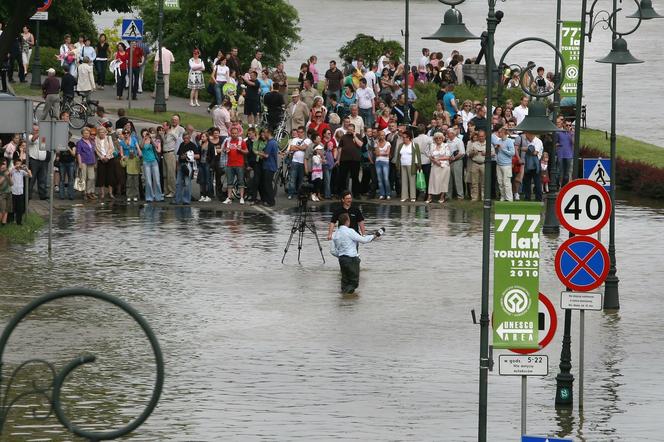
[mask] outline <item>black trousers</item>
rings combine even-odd
[[[30,197],[33,197],[34,184],[37,182],[38,192],[39,198],[43,200],[48,198],[47,187],[47,178],[49,166],[49,162],[46,160],[36,160],[31,158],[29,162],[29,167],[32,173],[32,177],[29,181],[29,187]]]
[[[25,197],[22,193],[22,195],[12,195],[13,203],[13,207],[14,219],[17,225],[21,225],[23,216],[25,211]]]
[[[275,206],[275,198],[273,184],[273,180],[275,172],[270,171],[266,170],[261,170],[261,184],[260,189],[261,199],[266,205],[271,206]]]
[[[248,194],[255,202],[258,198],[259,192],[262,197],[261,182],[261,176],[263,171],[261,162],[257,162],[252,168],[252,174],[251,179],[247,182],[248,188]]]
[[[539,171],[534,170],[534,171],[525,171],[522,184],[526,202],[527,201],[531,201],[532,187],[534,184],[535,190],[535,197],[536,201],[542,201],[542,191],[540,175]]]
[[[116,84],[116,93],[117,97],[123,97],[127,73],[127,72],[126,68],[125,70],[120,70],[120,74],[118,77]]]
[[[12,82],[13,80],[13,72],[15,62],[18,66],[18,75],[20,83],[25,81],[25,73],[22,59],[22,55],[19,53],[18,55],[12,54],[10,61],[10,68],[8,73],[9,81]]]
[[[360,183],[359,178],[360,162],[356,161],[344,161],[339,164],[339,175],[338,186],[339,186],[337,194],[339,195],[347,189],[348,178],[349,174],[352,181],[352,192],[353,196],[358,196],[360,193]]]
[[[353,293],[359,284],[360,266],[360,257],[350,257],[343,255],[338,257],[341,273],[341,291],[344,293]]]

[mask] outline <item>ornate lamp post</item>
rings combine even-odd
[[[479,408],[478,441],[487,442],[487,416],[488,374],[491,364],[489,353],[490,320],[489,315],[490,252],[491,248],[491,217],[492,201],[491,197],[492,173],[491,161],[485,161],[483,216],[482,284],[480,326]],[[495,10],[496,0],[488,0],[489,10],[487,20],[486,46],[485,44],[487,79],[487,109],[491,109],[493,104],[494,82],[497,75],[494,59],[494,39],[496,28],[504,13]],[[452,9],[446,12],[444,22],[435,34],[426,39],[436,39],[449,42],[458,42],[477,37],[467,31],[463,24],[461,14],[454,8],[465,0],[438,0],[442,3],[452,6]],[[547,116],[543,103],[534,102],[531,106],[529,114],[520,127],[534,133],[544,133],[556,131],[556,127]],[[502,65],[508,53],[517,45],[533,41],[546,44],[554,50],[560,63],[560,69],[564,70],[564,60],[556,46],[541,38],[525,38],[517,41],[508,47],[504,53],[499,64]],[[556,84],[554,90],[543,94],[534,94],[522,86],[525,93],[532,96],[543,98],[556,92],[561,87],[562,77],[556,73]],[[492,152],[491,137],[487,137],[486,152]],[[522,79],[535,65],[529,64],[527,69],[522,69]]]
[[[163,56],[162,49],[163,29],[164,7],[164,0],[159,0],[159,14],[158,37],[158,52],[159,60],[156,80],[155,85],[155,99],[153,111],[156,113],[161,112],[166,112],[167,110],[164,87],[163,66]]]

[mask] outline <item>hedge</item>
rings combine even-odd
[[[617,186],[624,190],[633,192],[640,196],[656,199],[664,199],[664,169],[656,167],[640,161],[624,160],[618,156],[616,166],[617,176],[613,177]],[[591,158],[606,157],[606,154],[600,150],[586,146],[581,147],[581,158]]]
[[[437,96],[440,89],[436,84],[430,83],[416,83],[414,88],[417,96],[414,106],[422,118],[427,121],[431,119],[436,108],[436,104],[438,100]],[[454,91],[458,105],[466,100],[477,101],[484,102],[486,95],[486,88],[464,84],[456,86]],[[502,94],[501,105],[508,99],[512,99],[516,106],[523,95],[521,89],[503,89]]]

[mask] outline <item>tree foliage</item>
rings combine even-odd
[[[239,51],[239,56],[244,66],[248,66],[257,49],[264,52],[264,64],[273,65],[287,57],[296,43],[300,41],[298,24],[299,20],[297,11],[285,0],[180,0],[181,11],[166,10],[164,16],[164,45],[172,51],[179,62],[190,59],[193,47],[199,47],[204,58],[209,57],[214,58],[218,50],[226,52],[236,46]],[[146,39],[153,42],[157,40],[158,18],[157,3],[152,0],[139,0],[139,8],[145,24]]]
[[[40,22],[40,45],[46,47],[60,47],[64,34],[72,34],[74,42],[80,34],[93,37],[93,42],[97,33],[92,14],[110,10],[121,12],[130,11],[135,4],[135,0],[54,0],[48,10],[49,20]],[[23,25],[27,24],[34,34],[35,22],[29,20],[39,6],[44,5],[44,0],[1,0],[0,5],[0,16],[6,21],[4,34],[0,37],[0,44],[5,38],[10,43],[20,32]],[[0,53],[8,51],[0,45]]]
[[[364,34],[358,34],[354,39],[347,42],[339,49],[339,56],[343,59],[346,64],[350,64],[354,60],[361,58],[365,59],[365,64],[376,63],[379,57],[384,54],[387,50],[391,50],[393,55],[392,58],[400,60],[403,54],[404,50],[400,42],[392,40],[386,40],[382,39],[378,40],[372,36]]]

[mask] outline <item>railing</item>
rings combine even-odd
[[[48,403],[47,413],[40,415],[33,409],[33,418],[38,419],[46,419],[54,414],[62,425],[74,435],[93,441],[116,439],[133,431],[143,424],[157,406],[162,390],[164,378],[164,365],[162,352],[156,337],[146,320],[131,306],[118,298],[99,291],[81,288],[64,290],[44,295],[31,302],[14,315],[5,328],[0,338],[0,439],[3,435],[4,425],[13,406],[28,397],[40,397]],[[91,354],[83,354],[69,362],[58,372],[52,363],[42,359],[32,359],[24,362],[14,369],[5,385],[3,376],[4,356],[5,347],[12,333],[22,320],[39,307],[52,301],[72,297],[85,297],[107,302],[121,309],[139,324],[149,341],[154,355],[156,366],[156,379],[150,400],[139,416],[120,429],[102,432],[87,431],[73,424],[63,410],[61,400],[62,389],[67,376],[79,366],[95,362],[95,356]],[[33,382],[25,391],[13,392],[15,378],[27,367],[38,365],[45,367],[50,377],[46,383]]]

